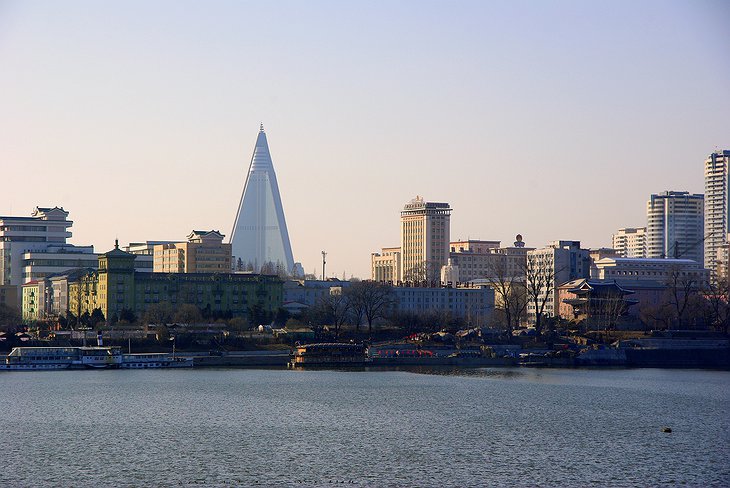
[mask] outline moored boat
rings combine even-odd
[[[368,360],[364,344],[338,343],[315,343],[296,346],[293,352],[290,363],[290,367],[319,366],[364,365]]]
[[[177,357],[168,353],[122,354],[120,347],[102,346],[95,347],[15,347],[6,357],[5,361],[0,363],[0,370],[27,371],[79,369],[136,369],[193,367],[193,358]]]
[[[73,369],[102,369],[118,367],[122,361],[121,349],[117,347],[16,347],[8,354],[4,363],[0,363],[0,370],[50,370]]]
[[[168,353],[136,353],[134,354],[123,354],[122,361],[120,365],[121,369],[138,369],[161,368],[178,368],[193,367],[193,358],[189,357],[176,357]]]

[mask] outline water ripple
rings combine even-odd
[[[676,484],[690,486],[730,486],[730,428],[726,409],[730,398],[730,372],[635,370],[531,370],[508,368],[463,370],[432,368],[388,371],[289,371],[239,370],[44,372],[0,374],[0,405],[5,421],[0,433],[3,449],[0,485],[7,486],[318,486],[339,484],[350,486],[638,486]],[[672,435],[660,432],[665,424],[674,428]]]

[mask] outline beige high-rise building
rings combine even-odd
[[[401,262],[400,281],[436,281],[440,280],[441,267],[447,264],[449,256],[450,230],[450,217],[451,209],[448,203],[425,202],[422,197],[418,196],[404,206],[401,216]]]
[[[217,231],[194,231],[188,237],[188,242],[159,244],[154,246],[154,272],[179,273],[229,273],[231,269],[231,244],[222,243],[224,236]]]

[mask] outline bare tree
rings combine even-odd
[[[588,303],[586,308],[588,316],[588,323],[596,326],[597,330],[603,329],[604,331],[615,330],[618,320],[626,311],[627,305],[621,290],[618,286],[616,288],[610,289],[594,289],[589,296]]]
[[[693,301],[693,295],[698,294],[699,286],[699,281],[696,274],[681,271],[678,267],[673,267],[670,272],[667,281],[670,302],[674,309],[677,327],[681,329],[685,324],[685,317],[688,305]]]
[[[711,319],[713,326],[726,334],[730,332],[730,277],[719,277],[714,284],[711,279],[706,285],[706,290],[705,297],[709,304],[711,311]]]
[[[4,304],[0,304],[0,330],[7,331],[16,330],[10,326],[16,326],[21,320],[21,316],[17,309],[11,307]]]
[[[350,296],[340,291],[331,290],[330,294],[321,297],[318,301],[317,306],[321,312],[323,318],[334,326],[335,333],[335,337],[338,338],[343,324],[345,324],[350,316],[350,312],[352,308]]]
[[[405,334],[408,335],[418,332],[422,332],[427,324],[427,314],[423,312],[408,311],[392,310],[387,317],[390,324],[393,326],[402,328]]]
[[[163,325],[172,321],[173,309],[169,302],[159,302],[161,303],[152,304],[144,311],[142,319],[143,323],[147,325],[152,324]]]
[[[351,284],[348,289],[348,294],[352,302],[353,309],[361,311],[368,324],[368,331],[372,334],[372,325],[378,319],[386,317],[390,309],[394,303],[394,296],[391,286],[373,281],[363,281]]]
[[[604,300],[603,307],[603,314],[606,324],[608,330],[615,330],[620,318],[627,313],[627,303],[620,291],[618,294],[614,293],[609,297]]]
[[[260,270],[259,271],[260,274],[265,275],[277,275],[276,264],[271,261],[267,261],[262,265]]]
[[[439,262],[424,260],[404,272],[404,280],[412,282],[440,282],[440,277],[441,267]]]
[[[200,309],[196,305],[190,304],[181,304],[173,317],[174,321],[179,323],[192,324],[199,323],[203,322],[203,318]]]
[[[674,312],[671,306],[666,300],[661,303],[656,305],[646,305],[640,308],[640,318],[647,327],[651,329],[668,329],[674,320]]]
[[[535,328],[538,335],[541,334],[543,324],[542,320],[545,308],[549,300],[554,300],[556,272],[552,259],[546,261],[543,256],[532,255],[528,254],[525,267],[525,284],[528,301],[533,304],[535,311]]]
[[[359,329],[365,315],[365,303],[361,296],[362,294],[359,289],[360,285],[363,281],[358,281],[356,282],[352,282],[350,286],[344,289],[344,293],[348,301],[350,318],[352,325],[355,325],[355,329],[359,334]]]
[[[250,325],[248,321],[245,317],[234,317],[228,320],[228,325],[230,329],[238,334],[242,334],[245,331],[249,329]]]
[[[495,308],[503,314],[505,328],[510,334],[519,323],[523,316],[528,303],[524,276],[517,276],[509,270],[505,256],[501,256],[489,261],[484,277],[494,291],[495,295]]]

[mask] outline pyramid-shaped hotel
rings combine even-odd
[[[232,251],[234,268],[239,270],[266,271],[276,271],[288,273],[296,273],[288,232],[276,177],[264,129],[262,124],[259,131],[231,236]]]

